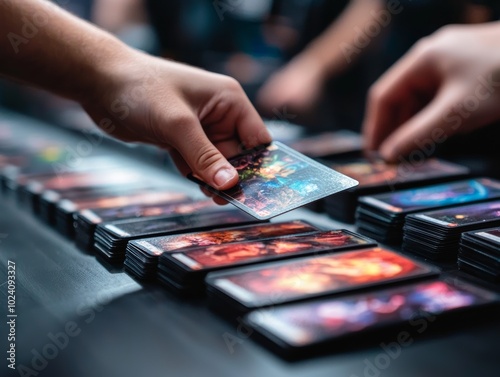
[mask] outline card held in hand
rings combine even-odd
[[[244,211],[258,219],[264,220],[274,217],[325,197],[356,186],[358,182],[301,154],[279,142],[274,142],[268,145],[228,160],[237,169],[239,176],[239,183],[229,190],[219,191],[207,185],[192,175],[187,177]]]

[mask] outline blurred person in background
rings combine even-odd
[[[325,31],[315,38],[287,64],[271,76],[258,93],[257,102],[261,110],[269,112],[274,108],[288,107],[290,111],[298,113],[319,112],[325,117],[328,112],[328,108],[332,109],[329,117],[337,127],[359,129],[363,115],[365,94],[370,84],[398,59],[419,39],[432,33],[444,25],[455,23],[477,23],[490,21],[498,17],[495,1],[437,0],[351,0],[340,15],[327,27]],[[326,98],[320,101],[323,94]]]

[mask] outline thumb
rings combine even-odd
[[[182,135],[182,139],[171,144],[177,151],[185,162],[189,167],[194,175],[212,187],[218,190],[226,190],[238,183],[238,174],[236,170],[213,144],[208,138],[197,120],[197,124],[189,125],[184,128],[187,132]],[[184,174],[186,169],[180,169]]]

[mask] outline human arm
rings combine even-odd
[[[456,133],[465,133],[500,120],[500,51],[499,47],[500,35],[500,22],[469,26],[447,26],[431,36],[421,40],[408,53],[374,84],[370,91],[363,129],[367,150],[378,150],[386,160],[395,162],[416,150],[432,151],[440,144]]]
[[[46,1],[36,0],[3,0],[0,5],[0,39],[1,75],[38,87],[79,102],[100,128],[121,140],[151,143],[168,150],[183,174],[192,171],[208,184],[219,189],[227,189],[238,182],[237,172],[224,158],[241,152],[242,147],[249,148],[272,141],[262,121],[237,82],[233,79],[191,67],[153,57],[130,48],[111,35]]]
[[[380,30],[383,28],[377,18],[384,6],[384,0],[351,0],[351,2],[339,17],[319,36],[313,41],[289,63],[270,78],[259,92],[258,99],[259,106],[267,110],[289,106],[296,111],[307,110],[313,105],[320,95],[322,87],[327,80],[343,71],[362,54],[362,50],[368,46],[365,39],[370,43],[373,38],[363,34],[368,26],[372,24]]]

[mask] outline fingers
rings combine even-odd
[[[407,118],[408,109],[414,108],[417,101],[415,93],[431,93],[435,91],[439,81],[432,63],[433,60],[427,41],[422,41],[397,63],[372,86],[368,99],[366,115],[363,125],[363,132],[365,139],[365,149],[370,150],[376,150],[387,136],[399,126],[397,114],[405,113]]]
[[[272,138],[267,128],[259,115],[246,96],[245,97],[244,107],[236,119],[235,125],[237,133],[242,145],[247,149],[254,148],[261,145],[271,143]]]
[[[453,118],[457,103],[461,102],[463,95],[463,90],[455,85],[450,84],[442,88],[433,100],[423,109],[393,132],[380,146],[380,153],[383,158],[392,162],[396,162],[398,158],[408,156],[413,150],[422,150],[428,158],[435,150],[438,144],[444,141],[455,132],[453,122],[448,121]]]
[[[194,117],[187,117],[182,121],[177,122],[177,126],[179,130],[178,135],[172,138],[170,145],[177,150],[178,154],[173,153],[174,161],[180,169],[183,174],[187,173],[188,168],[199,178],[209,185],[219,190],[225,190],[235,185],[238,181],[238,175],[236,170],[226,159],[222,154],[211,142],[203,130],[198,120]]]

